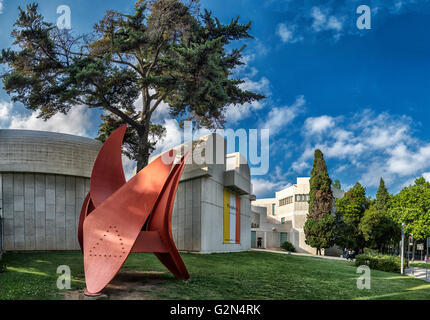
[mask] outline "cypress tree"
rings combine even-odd
[[[323,154],[319,149],[316,149],[314,155],[314,160],[313,167],[311,171],[310,185],[309,204],[309,216],[318,220],[326,214],[330,214],[332,210],[333,206],[333,194],[331,188],[331,180],[328,173],[326,164],[324,159]]]
[[[334,243],[334,234],[335,220],[331,213],[333,206],[333,196],[331,188],[331,180],[329,177],[326,164],[322,153],[318,148],[314,154],[314,161],[310,181],[309,208],[309,213],[304,228],[306,240],[304,241],[310,246],[316,248],[317,254],[321,254],[321,249],[331,247]]]
[[[387,208],[388,203],[390,199],[390,195],[386,187],[385,188],[385,183],[381,176],[380,180],[380,184],[376,194],[376,198],[375,205],[376,209],[380,211],[385,211]]]

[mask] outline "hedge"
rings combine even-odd
[[[293,244],[287,241],[286,240],[283,244],[282,242],[281,248],[287,251],[291,252],[295,252],[295,248]]]
[[[391,255],[373,254],[360,254],[355,257],[355,265],[358,266],[363,265],[367,265],[371,269],[379,270],[389,272],[393,272],[400,273],[401,266],[401,262],[400,257]]]

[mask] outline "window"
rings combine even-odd
[[[305,202],[309,201],[309,194],[298,194],[296,195],[295,196],[295,201],[298,202]]]
[[[281,224],[285,224],[286,222],[285,217],[282,217],[281,220]]]
[[[275,216],[275,204],[272,204],[272,215]]]
[[[288,241],[288,234],[284,232],[281,232],[280,235],[280,245],[282,246],[283,243],[287,241]]]
[[[289,204],[293,202],[293,196],[289,196],[291,197],[284,198],[280,200],[279,201],[279,206],[283,206]]]

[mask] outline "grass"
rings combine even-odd
[[[191,280],[184,282],[175,279],[152,254],[131,254],[119,274],[136,273],[131,282],[141,285],[132,289],[134,296],[149,299],[325,299],[430,299],[430,284],[421,280],[398,274],[371,270],[371,290],[358,290],[356,267],[350,262],[262,252],[247,252],[203,255],[195,254],[182,254],[191,276]],[[57,277],[56,270],[59,265],[69,265],[72,272],[72,289],[81,292],[85,288],[82,256],[80,252],[50,252],[46,253],[8,253],[2,258],[7,265],[7,271],[0,274],[0,299],[59,299],[64,298],[56,286]],[[116,291],[125,296],[131,291],[123,288]]]

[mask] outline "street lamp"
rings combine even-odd
[[[400,246],[401,250],[401,274],[404,274],[404,229],[405,223],[402,223],[401,236],[401,242]]]

